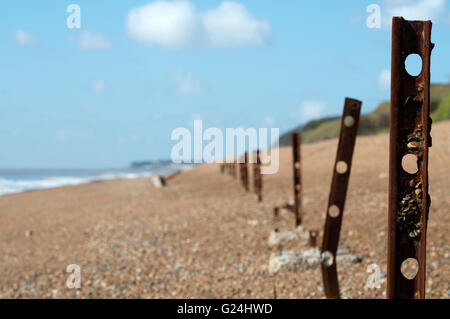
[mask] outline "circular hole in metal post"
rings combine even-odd
[[[349,115],[344,118],[344,124],[346,127],[350,127],[354,125],[355,121],[353,117],[354,116]]]
[[[332,266],[334,262],[334,257],[332,253],[328,251],[326,251],[321,253],[321,263],[326,266]]]
[[[419,270],[419,265],[417,260],[413,258],[409,258],[405,260],[404,260],[401,265],[401,272],[406,279],[412,280],[415,278]]]
[[[416,155],[412,154],[408,154],[402,157],[402,167],[407,173],[412,174],[416,174],[418,171],[418,165],[417,160],[418,160]]]
[[[347,172],[348,168],[348,167],[347,163],[343,161],[338,161],[336,165],[336,169],[337,173],[341,174],[345,174]]]
[[[340,214],[340,210],[338,206],[334,205],[333,205],[329,207],[328,212],[329,216],[333,218],[335,218],[339,216]]]
[[[416,77],[421,73],[422,69],[422,59],[420,55],[414,53],[409,55],[408,55],[406,59],[405,60],[405,68],[408,74],[412,76]]]

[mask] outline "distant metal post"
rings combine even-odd
[[[273,212],[274,215],[273,218],[274,231],[277,232],[279,231],[278,225],[279,223],[280,212],[280,208],[278,207],[274,207]]]
[[[390,144],[388,241],[387,280],[387,298],[418,299],[425,298],[426,250],[426,239],[427,225],[430,203],[428,179],[428,150],[431,146],[430,91],[430,60],[431,52],[434,46],[431,42],[431,33],[432,25],[431,21],[407,21],[400,17],[394,17],[392,27],[391,100],[390,133]],[[405,66],[405,61],[409,54],[419,54],[422,60],[422,70],[418,76],[413,76],[407,73]],[[401,162],[410,156],[417,161],[417,171],[406,171]],[[402,268],[410,262],[416,272],[408,275],[402,273]]]
[[[261,167],[260,152],[258,149],[256,152],[256,163],[253,164],[253,170],[254,190],[255,193],[258,197],[258,201],[262,203],[262,182]]]
[[[301,173],[301,135],[298,133],[292,133],[292,139],[293,161],[293,168],[294,202],[294,206],[295,224],[297,228],[300,224],[301,225],[303,219],[302,202],[302,196]]]
[[[333,177],[329,199],[326,219],[321,250],[322,256],[322,270],[324,289],[327,298],[340,298],[339,287],[336,263],[336,258],[347,190],[351,169],[352,159],[359,123],[361,106],[362,102],[352,99],[346,98],[342,117],[339,141],[335,165],[333,171]]]
[[[310,230],[309,233],[309,243],[310,247],[314,248],[315,247],[317,246],[317,242],[318,232],[314,230]]]
[[[248,184],[248,162],[249,162],[248,158],[248,154],[247,151],[244,155],[244,162],[240,164],[241,166],[241,181],[243,186],[247,192],[249,191]]]

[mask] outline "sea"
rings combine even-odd
[[[188,165],[165,164],[165,165],[158,164],[156,165],[147,165],[140,167],[112,168],[113,169],[0,169],[0,195],[11,194],[33,190],[53,188],[64,186],[78,185],[96,181],[119,179],[133,179],[158,175],[168,174],[180,170],[187,170],[193,167]]]

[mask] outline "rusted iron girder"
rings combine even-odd
[[[327,298],[340,298],[338,278],[337,274],[336,257],[347,191],[351,169],[352,159],[359,123],[361,106],[362,102],[354,99],[346,98],[341,123],[340,135],[336,159],[333,171],[333,175],[325,225],[321,250],[322,256],[322,270],[324,289]]]
[[[430,60],[431,52],[434,46],[431,42],[431,33],[432,25],[431,21],[407,21],[400,17],[394,17],[392,27],[391,99],[390,131],[389,200],[388,232],[387,289],[387,298],[425,298],[426,248],[426,235],[430,201],[428,190],[428,149],[431,145],[430,92]],[[418,76],[413,76],[408,73],[405,67],[405,61],[409,54],[419,54],[422,60],[422,70]],[[402,264],[409,259],[418,266],[416,275],[411,279],[406,278],[402,272]],[[405,171],[402,164],[405,155],[416,157],[418,171],[414,173]]]
[[[301,224],[303,219],[302,200],[302,192],[301,169],[301,134],[297,133],[292,133],[291,137],[292,137],[293,164],[293,178],[294,200],[293,204],[288,203],[280,207],[276,207],[278,213],[281,209],[285,209],[294,214],[295,222],[295,226],[297,227]]]
[[[279,226],[280,209],[279,207],[274,207],[273,212],[273,219],[274,231],[277,232],[279,231],[278,224]]]
[[[315,230],[310,230],[309,233],[309,243],[310,247],[317,247],[318,232]]]
[[[254,188],[254,192],[257,196],[259,202],[262,202],[262,180],[261,167],[260,152],[258,149],[256,152],[256,160],[253,166],[253,179],[254,183],[253,188]]]
[[[301,225],[303,217],[302,204],[302,195],[301,172],[301,134],[293,132],[292,135],[293,164],[293,175],[294,197],[294,206],[295,224],[297,228],[300,224]]]
[[[249,191],[248,178],[248,162],[249,162],[248,158],[248,154],[247,151],[244,155],[243,163],[240,163],[240,174],[242,186],[244,187],[247,192]]]

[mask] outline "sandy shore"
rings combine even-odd
[[[272,208],[284,204],[292,198],[291,150],[285,147],[281,152],[281,166],[278,174],[264,177],[264,204],[259,206],[253,194],[245,193],[236,180],[219,173],[218,165],[205,165],[183,173],[170,181],[165,189],[154,189],[149,179],[104,181],[84,185],[0,196],[0,298],[8,298],[283,298],[323,298],[322,280],[319,268],[271,273],[268,268],[270,256],[279,254],[279,249],[306,250],[305,242],[295,240],[278,247],[269,247],[268,240],[272,228]],[[375,263],[381,267],[383,279],[386,269],[388,159],[388,135],[358,138],[354,158],[341,236],[340,248],[361,257],[360,262],[338,267],[342,294],[346,298],[384,298],[384,279],[380,289],[368,290],[366,286],[368,265]],[[450,196],[450,121],[433,125],[432,136],[430,190],[432,199],[428,231],[427,298],[450,298],[450,246],[448,241]],[[337,141],[333,140],[303,146],[303,167],[305,227],[322,231]],[[70,263],[81,266],[81,289],[68,289],[66,268]],[[293,229],[293,216],[286,212],[282,216],[281,231]]]

